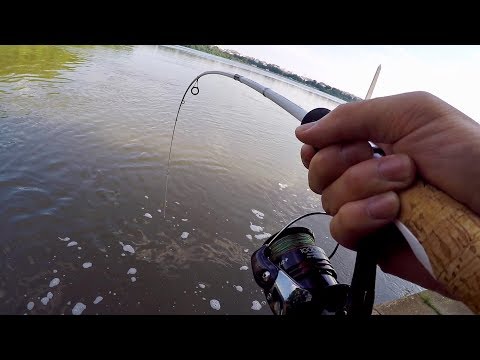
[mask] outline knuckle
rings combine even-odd
[[[436,98],[435,96],[430,93],[426,91],[416,91],[411,93],[411,95],[417,99],[422,101],[427,100],[432,100]]]
[[[344,103],[339,105],[333,110],[332,109],[332,113],[337,114],[341,114],[345,112],[348,112],[350,108],[350,104],[348,103]]]
[[[327,175],[324,170],[329,167],[325,166],[327,160],[328,154],[322,149],[315,154],[310,161],[308,165],[309,172],[308,177],[310,187],[315,193],[321,194],[325,186],[324,184],[324,180]]]

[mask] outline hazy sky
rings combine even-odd
[[[363,98],[367,91],[378,65],[383,65],[373,96],[376,97],[417,90],[423,90],[433,93],[476,120],[480,123],[480,92],[478,87],[480,83],[480,46],[461,46],[457,45],[447,46],[420,45],[412,46],[390,46],[378,45],[366,46],[354,45],[350,46],[320,45],[220,45],[221,48],[236,50],[242,54],[254,57],[279,66],[293,72],[328,84]]]

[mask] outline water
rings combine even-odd
[[[264,241],[257,238],[265,233],[274,233],[296,216],[321,209],[320,198],[308,190],[307,173],[299,158],[300,144],[293,134],[298,121],[262,96],[243,85],[218,76],[205,77],[199,80],[200,95],[187,97],[179,117],[172,155],[166,221],[163,212],[166,168],[171,131],[179,102],[186,87],[197,74],[209,70],[237,72],[274,89],[306,109],[321,106],[333,109],[338,103],[290,83],[267,77],[258,71],[190,51],[158,46],[1,46],[0,54],[0,314],[62,314],[271,314],[267,306],[257,306],[265,300],[251,274],[250,255]],[[379,272],[376,302],[387,301],[421,289],[409,283]],[[355,254],[341,247],[332,260],[342,282],[351,282]],[[328,254],[335,246],[328,231],[328,220],[316,217],[301,222],[314,230],[319,244]],[[211,307],[210,298],[222,305],[218,310]],[[41,301],[49,291],[52,295],[45,306]]]

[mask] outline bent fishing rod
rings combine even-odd
[[[298,217],[268,239],[252,256],[252,268],[256,282],[263,289],[270,307],[275,314],[314,312],[325,314],[369,315],[373,309],[376,267],[381,252],[391,239],[405,239],[420,262],[434,278],[445,284],[448,292],[461,300],[474,312],[480,313],[480,275],[480,258],[474,254],[480,251],[480,218],[466,207],[432,185],[419,178],[414,185],[399,194],[401,209],[398,217],[394,222],[363,238],[359,243],[351,286],[336,283],[336,273],[329,261],[335,251],[328,258],[322,249],[316,246],[313,233],[310,229],[290,226],[298,220],[311,215],[327,215],[322,212],[311,213]],[[243,84],[263,95],[289,113],[303,124],[320,120],[331,111],[325,108],[317,108],[307,111],[273,90],[241,75],[220,71],[207,71],[197,76],[190,84],[182,97],[173,128],[167,167],[167,178],[165,187],[164,218],[166,214],[168,182],[172,145],[179,114],[189,89],[192,95],[199,95],[199,78],[208,75],[218,75],[230,78]],[[364,100],[370,100],[380,72],[379,65]],[[369,141],[375,157],[385,156],[382,149]],[[287,264],[289,258],[297,260],[292,264]]]

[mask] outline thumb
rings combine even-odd
[[[350,103],[342,104],[318,121],[299,126],[295,132],[298,139],[304,143],[311,145],[317,148],[322,148],[340,142],[363,141],[372,141],[376,143],[387,143],[392,144],[423,126],[429,121],[442,115],[447,109],[448,105],[438,98],[426,92],[413,92]]]

